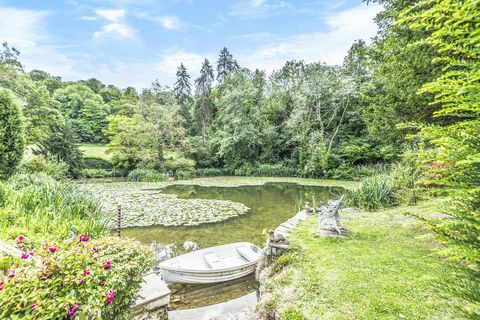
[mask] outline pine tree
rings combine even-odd
[[[211,87],[214,79],[214,72],[212,67],[208,59],[205,59],[200,72],[200,76],[195,80],[196,90],[196,94],[199,96],[196,102],[195,119],[197,128],[202,135],[205,136],[205,132],[210,124],[213,114],[213,108],[211,99],[210,94]]]
[[[180,103],[181,103],[186,100],[191,96],[191,90],[190,77],[185,66],[184,66],[182,62],[176,73],[177,79],[174,86],[174,92],[177,99]]]
[[[239,70],[239,66],[237,62],[233,57],[233,56],[230,52],[225,46],[219,53],[219,57],[217,61],[217,79],[221,84],[227,75],[235,72]]]

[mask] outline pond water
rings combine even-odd
[[[263,185],[232,187],[207,187],[192,185],[171,185],[159,190],[163,192],[176,195],[180,198],[193,199],[208,199],[229,200],[242,203],[251,209],[247,214],[219,223],[205,224],[197,226],[188,226],[168,227],[160,226],[127,228],[121,231],[123,235],[135,238],[146,243],[156,242],[170,245],[171,255],[175,256],[188,250],[182,247],[185,241],[192,241],[201,248],[234,242],[247,241],[262,246],[265,240],[264,230],[274,229],[281,223],[287,220],[302,208],[305,202],[318,203],[324,202],[333,197],[333,193],[338,194],[342,192],[342,188],[313,186],[307,186],[291,183],[267,183]]]
[[[160,256],[159,251],[163,250],[165,259],[189,251],[184,245],[187,240],[202,248],[234,242],[247,241],[263,247],[266,239],[263,232],[275,228],[298,212],[304,205],[306,201],[317,205],[342,193],[343,188],[333,187],[308,186],[292,183],[267,183],[263,185],[231,187],[208,187],[193,185],[170,185],[158,191],[176,195],[180,198],[191,199],[208,199],[229,200],[243,204],[250,208],[249,213],[222,222],[193,226],[165,227],[161,226],[128,228],[121,231],[123,235],[135,238],[146,243],[156,243],[157,256]],[[250,276],[225,283],[201,285],[169,285],[172,292],[169,315],[169,320],[199,319],[197,320],[209,319],[213,316],[254,306],[257,300],[257,293],[258,285],[253,274]]]

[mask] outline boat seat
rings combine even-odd
[[[207,264],[211,269],[219,269],[224,268],[226,267],[225,263],[214,253],[213,252],[205,254],[204,253],[203,257]]]
[[[258,255],[248,248],[244,246],[241,246],[236,248],[238,253],[245,259],[250,262],[254,261],[258,259]]]

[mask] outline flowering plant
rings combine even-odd
[[[134,301],[144,274],[151,266],[153,259],[147,248],[133,240],[108,237],[92,241],[87,235],[83,235],[75,241],[61,244],[45,241],[41,247],[36,248],[35,253],[25,252],[30,258],[25,259],[14,269],[10,270],[6,277],[0,279],[0,319],[16,318],[20,319],[85,319],[127,319],[129,308]],[[17,245],[26,241],[25,237],[18,237]]]

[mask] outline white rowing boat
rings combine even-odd
[[[202,249],[178,256],[162,262],[158,266],[162,270],[164,281],[171,283],[211,283],[228,281],[242,277],[255,271],[257,264],[261,257],[260,250],[257,246],[247,242],[239,242]]]

